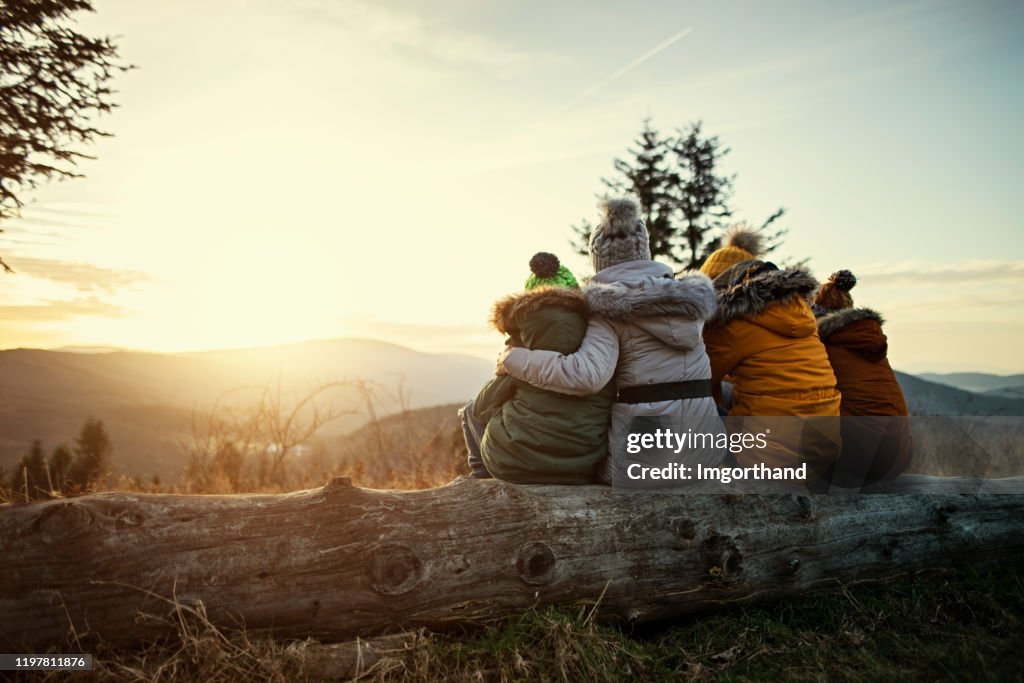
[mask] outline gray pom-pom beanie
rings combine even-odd
[[[589,248],[593,267],[596,272],[623,262],[651,260],[649,236],[646,226],[639,216],[639,208],[635,201],[627,199],[605,199],[599,204],[600,222],[592,231]]]

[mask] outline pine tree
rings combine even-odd
[[[22,459],[12,478],[11,487],[18,498],[26,500],[33,500],[46,497],[50,489],[48,482],[48,475],[45,456],[40,440],[33,440],[30,450]]]
[[[652,127],[650,119],[645,119],[640,135],[629,150],[629,160],[614,159],[613,164],[618,176],[600,179],[609,192],[618,196],[630,195],[638,200],[650,237],[652,256],[689,269],[698,268],[712,251],[720,247],[722,234],[733,216],[731,201],[735,176],[721,173],[721,161],[730,151],[716,136],[704,137],[700,120],[679,131],[677,137],[663,137]],[[786,212],[781,207],[756,229],[765,233],[766,254],[778,247],[787,230],[774,225]],[[580,225],[572,227],[576,237],[570,241],[578,253],[587,256],[593,225],[584,220]]]
[[[113,448],[109,437],[106,432],[102,421],[88,418],[76,439],[75,457],[71,470],[71,481],[82,489],[89,488],[108,473]]]
[[[48,463],[48,467],[50,475],[50,481],[55,490],[65,494],[69,492],[71,488],[71,480],[73,456],[71,451],[67,446],[62,444],[55,448],[50,457]]]
[[[662,137],[652,126],[649,118],[644,120],[639,138],[634,141],[634,147],[627,150],[630,155],[629,160],[615,158],[612,164],[621,177],[601,178],[602,182],[612,195],[619,196],[631,195],[639,202],[641,213],[649,232],[652,257],[672,257],[674,229],[671,218],[674,205],[670,190],[678,179],[667,167],[667,159],[670,141]],[[584,220],[581,225],[573,227],[577,237],[573,244],[579,254],[589,254],[589,241],[593,226]]]
[[[712,232],[720,232],[733,213],[729,203],[735,176],[722,175],[717,171],[721,160],[731,150],[722,146],[717,136],[702,137],[702,123],[698,121],[679,133],[672,143],[672,152],[678,171],[679,182],[672,188],[673,199],[681,220],[677,232],[682,241],[683,252],[676,254],[677,260],[689,268],[699,267],[701,260],[701,247]]]
[[[95,114],[107,112],[114,106],[109,82],[115,73],[130,68],[116,63],[117,51],[110,39],[89,37],[74,30],[71,16],[80,11],[93,11],[91,0],[6,0],[0,3],[0,220],[15,214],[24,202],[22,194],[44,180],[79,176],[74,164],[80,159],[88,157],[80,148],[106,133],[92,125]],[[0,258],[0,270],[11,271]]]

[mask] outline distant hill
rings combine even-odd
[[[61,443],[70,443],[89,416],[104,420],[115,446],[114,465],[118,472],[173,479],[183,471],[178,440],[186,434],[193,406],[209,406],[227,391],[241,387],[281,386],[283,396],[306,391],[322,382],[360,379],[376,382],[385,392],[375,409],[380,416],[410,408],[464,401],[473,396],[493,372],[493,363],[471,356],[427,354],[396,345],[365,339],[336,339],[270,347],[181,354],[161,354],[125,351],[87,353],[22,349],[0,351],[0,465],[9,471],[29,448],[32,439],[40,438],[48,452]],[[363,398],[355,389],[331,394],[339,406],[356,409],[364,404]],[[324,435],[340,434],[358,427],[365,418],[354,415],[331,425]]]
[[[392,487],[420,488],[446,481],[463,474],[469,474],[464,447],[465,443],[456,413],[465,402],[403,411],[364,425],[350,433],[337,437],[329,447],[336,468],[357,474],[354,480]]]
[[[985,395],[997,397],[1021,399],[1024,399],[1024,385],[1019,386],[1011,386],[999,388],[984,392]]]
[[[950,386],[967,391],[981,393],[991,392],[1002,389],[1016,387],[1019,391],[1024,385],[1024,375],[1020,374],[1012,375],[999,375],[984,373],[961,372],[959,373],[922,373],[916,376],[925,380]]]
[[[900,372],[896,372],[897,379],[901,385],[911,413],[915,415],[963,415],[986,416],[1024,416],[1024,398],[1008,397],[999,395],[975,393]],[[972,375],[981,373],[958,373],[962,375]]]

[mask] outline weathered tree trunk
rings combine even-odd
[[[212,624],[273,632],[276,636],[330,640],[379,634],[419,626],[436,628],[458,622],[483,622],[538,604],[598,604],[601,615],[639,622],[673,617],[712,607],[794,595],[843,582],[884,578],[964,561],[980,562],[1024,555],[1024,496],[948,492],[978,490],[977,482],[947,479],[935,492],[888,495],[615,495],[607,487],[517,486],[490,480],[460,480],[439,489],[405,492],[360,489],[339,478],[323,488],[286,495],[191,496],[107,493],[0,509],[0,643],[13,652],[61,646],[72,636],[97,636],[112,644],[127,644],[173,632],[178,610],[202,607]],[[986,483],[986,490],[1021,489],[1021,480]],[[920,476],[896,488],[937,488]]]

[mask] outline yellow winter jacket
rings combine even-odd
[[[719,304],[718,315],[705,327],[704,340],[711,363],[713,385],[718,389],[723,379],[733,383],[733,403],[729,411],[729,417],[757,416],[762,417],[789,416],[800,418],[839,418],[841,398],[827,352],[818,335],[816,320],[805,297],[818,286],[813,277],[803,268],[778,269],[771,264],[753,260],[730,268],[715,280]],[[740,464],[763,462],[772,467],[789,466],[805,461],[821,475],[834,463],[840,452],[839,423],[837,419],[810,421],[815,429],[807,429],[808,422],[799,420],[761,421],[765,424],[776,424],[776,430],[797,431],[791,444],[780,434],[778,447],[764,452],[753,451],[736,457]]]

